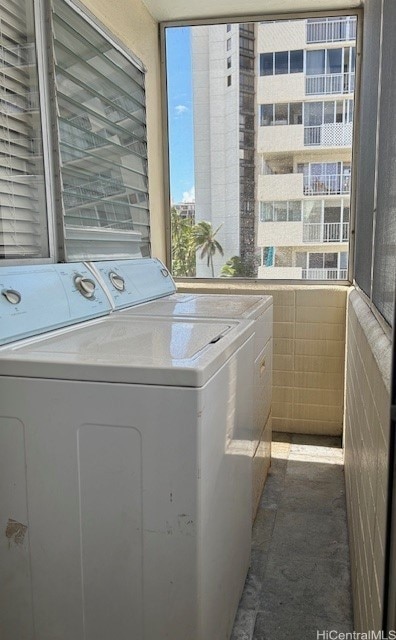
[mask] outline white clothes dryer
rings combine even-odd
[[[273,300],[271,296],[248,295],[177,293],[175,284],[167,268],[157,259],[144,258],[122,261],[111,261],[92,263],[88,264],[109,292],[112,306],[124,316],[211,318],[242,320],[253,320],[252,331],[254,335],[254,360],[252,364],[254,371],[254,423],[253,428],[254,454],[252,462],[252,514],[254,520],[270,464],[272,432],[270,411],[272,398]]]
[[[0,273],[0,315],[7,343],[0,350],[0,467],[3,479],[0,485],[0,526],[6,535],[1,537],[0,637],[46,640],[220,640],[229,637],[249,564],[251,537],[251,480],[254,338],[250,321],[205,319],[104,316],[111,308],[94,275],[83,272],[83,265],[49,265],[30,279],[30,271]]]

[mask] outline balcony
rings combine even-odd
[[[304,101],[306,92],[305,83],[305,77],[304,73],[295,73],[286,75],[259,76],[257,79],[257,104],[281,102]]]
[[[292,200],[301,199],[303,192],[303,175],[300,173],[284,173],[286,174],[263,175],[258,176],[258,191],[257,196],[259,201],[284,200]]]
[[[302,269],[302,279],[317,280],[343,280],[347,279],[347,269],[336,269],[338,268],[330,269],[319,269],[313,268],[311,269]]]
[[[258,131],[257,146],[257,152],[266,154],[275,153],[291,153],[304,150],[304,127],[301,125],[288,125],[265,126],[261,126]]]
[[[330,123],[316,126],[308,126],[304,127],[304,146],[340,147],[345,146],[352,146],[353,123]]]
[[[298,267],[273,267],[259,266],[258,271],[258,277],[264,279],[269,278],[272,280],[292,280],[296,279],[301,280],[301,273],[302,269]]]
[[[303,242],[316,244],[327,243],[333,243],[348,242],[349,238],[349,222],[338,222],[336,223],[303,223]]]
[[[341,73],[335,74],[323,74],[306,76],[305,81],[305,87],[306,95],[319,95],[344,94],[353,93],[355,86],[355,73]]]
[[[303,191],[304,195],[312,196],[313,195],[335,195],[350,194],[350,175],[340,174],[325,174],[318,176],[304,176],[303,183]]]
[[[337,19],[339,20],[327,19],[326,21],[320,20],[307,22],[306,29],[306,40],[307,44],[317,43],[351,41],[356,39],[356,29],[357,23],[355,17],[348,17],[343,20]]]

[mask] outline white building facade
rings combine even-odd
[[[239,106],[238,25],[230,25],[228,32],[226,25],[197,26],[191,29],[193,102],[194,110],[194,151],[195,173],[195,222],[206,221],[211,223],[214,230],[220,227],[216,237],[224,250],[224,258],[217,252],[213,258],[215,276],[219,276],[221,268],[229,257],[239,254],[239,141],[238,137],[239,119]],[[200,260],[198,251],[196,273],[197,277],[211,277],[211,269],[207,266],[206,259]]]
[[[224,257],[217,253],[214,257],[215,277],[220,275],[222,265],[233,256],[240,256],[245,263],[254,264],[253,276],[265,278],[332,280],[347,278],[348,264],[349,218],[355,58],[356,17],[343,16],[330,18],[192,27],[192,60],[194,113],[196,221],[210,221],[214,230],[220,227],[216,237],[224,251]],[[211,277],[210,269],[197,257],[197,277]]]
[[[271,278],[332,280],[346,278],[348,265],[350,190],[355,59],[356,17],[340,17],[295,21],[283,21],[262,23],[257,26],[257,44],[258,74],[256,95],[258,112],[257,135],[257,208],[258,222],[257,245],[260,249],[259,277]]]

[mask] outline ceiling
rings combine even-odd
[[[341,10],[358,8],[363,5],[363,0],[143,0],[149,12],[158,22],[167,21],[203,19],[208,18],[260,16],[266,14],[300,12],[309,12],[325,10]]]

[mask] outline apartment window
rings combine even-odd
[[[303,71],[303,61],[304,59],[303,54],[303,50],[292,50],[294,51],[290,51],[290,73],[302,73]]]
[[[289,103],[289,124],[292,125],[301,125],[302,123],[302,114],[303,106],[301,102],[297,102],[293,103]]]
[[[227,76],[227,85],[228,87],[231,86],[231,75]]]
[[[287,74],[289,70],[289,63],[288,65],[289,53],[286,51],[282,52],[276,52],[275,55],[275,75],[283,74]]]
[[[232,45],[232,89],[227,91],[229,71],[225,73],[231,54],[226,50],[228,36],[223,24],[165,27],[165,34],[179,34],[178,58],[167,65],[170,143],[169,152],[171,200],[180,204],[186,197],[186,192],[196,194],[195,224],[208,223],[204,255],[194,242],[197,230],[186,229],[182,244],[179,237],[180,227],[172,220],[172,255],[177,275],[204,277],[239,276],[257,278],[303,278],[302,270],[308,270],[308,262],[296,269],[296,254],[307,254],[309,246],[318,253],[348,253],[350,166],[352,135],[353,102],[352,95],[343,96],[313,97],[306,94],[306,78],[295,76],[293,81],[289,74],[303,74],[306,52],[313,47],[295,48],[306,32],[306,19],[266,22],[244,25],[235,24],[230,31],[238,34]],[[187,109],[183,125],[173,117],[172,107],[184,92]],[[339,52],[328,58],[329,70],[339,63]],[[326,279],[339,279],[340,269],[326,271]],[[191,71],[180,75],[179,68],[182,58]],[[341,58],[342,68],[350,63],[351,57],[343,52]],[[184,81],[172,87],[174,77],[183,75]],[[262,83],[259,76],[272,76],[273,80]],[[311,277],[323,279],[323,272],[318,270]],[[331,48],[342,50],[351,48],[334,44]],[[327,55],[319,53],[325,67]],[[187,33],[189,43],[182,45]],[[315,45],[319,52],[326,46]],[[270,132],[266,127],[278,127]]]
[[[231,38],[227,39],[227,41],[226,46],[228,52],[231,48]]]
[[[59,123],[59,139],[62,204],[65,234],[65,247],[67,258],[73,260],[94,257],[141,255],[142,248],[147,253],[149,237],[145,110],[144,75],[89,24],[61,0],[54,0],[53,11],[54,50],[56,61],[56,98]],[[107,235],[103,238],[103,229]]]
[[[264,105],[260,105],[260,126],[283,125],[289,125],[302,124],[302,102],[297,103],[281,103]]]
[[[252,38],[240,37],[239,42],[240,49],[250,53],[254,51],[254,41]]]
[[[231,59],[230,55],[227,59],[227,69],[230,69],[231,67]]]
[[[264,54],[260,54],[260,75],[263,76],[269,75],[273,75],[274,71],[274,58],[273,53],[262,53]]]
[[[306,55],[306,75],[315,75],[336,74],[353,72],[355,67],[355,47],[345,47],[343,48],[334,48],[314,50],[307,50]]]
[[[286,51],[270,53],[261,53],[259,58],[260,62],[260,75],[278,75],[292,73],[303,73],[303,50],[293,50],[291,51]]]
[[[304,105],[304,126],[316,126],[324,124],[347,123],[353,123],[353,101],[349,100],[329,100],[331,101],[309,102]]]
[[[226,31],[229,32],[231,31],[231,24],[227,24],[226,27]]]
[[[1,123],[0,134],[1,147],[0,166],[0,257],[9,259],[26,258],[45,258],[49,256],[47,217],[47,206],[44,176],[43,149],[37,62],[37,53],[32,0],[21,0],[18,5],[13,2],[3,2],[0,7],[1,46],[0,51],[1,78],[2,88],[0,102]]]
[[[260,222],[296,222],[301,221],[302,215],[302,201],[273,201],[271,202],[260,202]]]
[[[36,63],[36,51],[44,58],[43,42],[35,39],[33,24],[34,3],[24,3],[24,31],[21,10],[13,12],[14,2],[8,1],[0,10],[2,33],[3,92],[7,91],[6,111],[2,120],[6,152],[0,161],[2,171],[1,186],[4,197],[0,206],[2,258],[57,258],[66,260],[149,255],[149,229],[144,74],[135,64],[68,4],[60,0],[54,0],[47,38],[54,58],[54,84],[49,87],[51,102],[54,106],[51,116],[44,110],[43,130],[53,129],[56,149],[54,164],[59,177],[53,186],[49,168],[42,165],[44,155],[40,119],[40,94],[38,76],[44,70]],[[59,230],[57,240],[61,247],[59,256],[50,256],[48,245],[47,213]],[[45,197],[45,189],[53,190],[56,195],[57,209],[55,213],[50,210]]]

